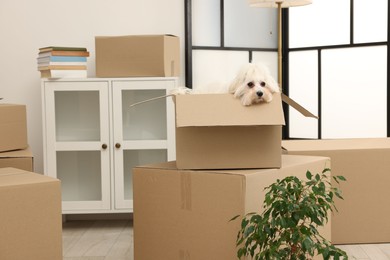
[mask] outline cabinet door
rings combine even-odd
[[[159,99],[130,107],[132,104],[149,99],[166,95],[172,88],[176,86],[176,79],[168,78],[164,78],[158,79],[153,78],[149,79],[138,79],[122,81],[114,81],[112,87],[113,95],[113,137],[115,145],[114,151],[115,191],[115,209],[124,209],[132,211],[133,207],[132,168],[141,165],[171,160],[175,160],[175,154],[174,111],[173,102],[171,97]]]
[[[45,149],[44,157],[45,161],[45,174],[60,179],[62,187],[63,213],[82,213],[106,211],[110,209],[110,173],[109,124],[109,107],[108,102],[109,96],[109,85],[107,81],[43,81],[43,88],[44,93]]]

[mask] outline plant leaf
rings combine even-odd
[[[233,221],[239,217],[241,216],[239,215],[237,215],[235,216],[228,221]]]

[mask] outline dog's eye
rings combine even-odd
[[[260,82],[260,85],[263,87],[267,86],[266,85],[266,83],[264,82]]]
[[[253,88],[254,87],[254,83],[253,82],[249,82],[248,84],[247,82],[247,86],[250,88]]]

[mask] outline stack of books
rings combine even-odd
[[[37,60],[38,64],[38,69],[41,74],[41,78],[87,78],[87,57],[89,57],[89,53],[86,48],[80,47],[59,47],[51,46],[49,47],[40,48]]]

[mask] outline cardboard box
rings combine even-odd
[[[239,99],[234,98],[232,94],[200,94],[198,95],[179,95],[175,97],[176,119],[176,160],[178,169],[226,169],[249,168],[279,168],[281,164],[281,141],[282,135],[281,130],[284,123],[281,96],[275,93],[272,103],[262,103],[251,106],[242,106]]]
[[[28,147],[27,136],[27,128],[26,109],[26,105],[6,104],[0,104],[0,152],[20,149],[24,149]]]
[[[33,156],[31,151],[29,147],[26,149],[0,153],[0,168],[9,167],[17,168],[20,169],[28,171],[33,171]]]
[[[180,70],[180,45],[178,37],[171,35],[130,35],[128,36],[121,36],[111,37],[99,36],[95,37],[96,57],[96,73],[97,77],[122,77],[145,76],[157,76],[166,77],[179,76]]]
[[[134,259],[168,259],[173,260],[192,259],[237,260],[235,241],[241,224],[239,219],[231,222],[229,220],[238,214],[243,215],[247,213],[261,210],[265,195],[264,188],[279,179],[293,175],[304,178],[307,170],[316,173],[322,172],[325,167],[329,167],[330,162],[328,158],[320,157],[283,155],[282,160],[282,167],[278,169],[224,170],[178,170],[175,162],[164,163],[133,168],[134,220]],[[330,221],[320,232],[323,236],[330,240]]]
[[[59,180],[46,176],[13,168],[1,168],[0,171],[0,240],[0,259],[24,260],[28,259],[51,260],[58,260],[62,259],[62,227],[61,204],[61,189]]]
[[[390,139],[386,138],[372,139],[321,140],[291,140],[282,142],[283,147],[287,149],[289,154],[298,154],[330,157],[332,162],[332,175],[341,175],[347,177],[347,182],[342,182],[341,188],[343,193],[344,200],[337,200],[336,204],[339,211],[332,216],[332,242],[336,244],[367,243],[390,243],[390,224],[389,220],[390,212],[390,204],[386,202],[390,195],[390,191],[389,187],[390,179]]]

